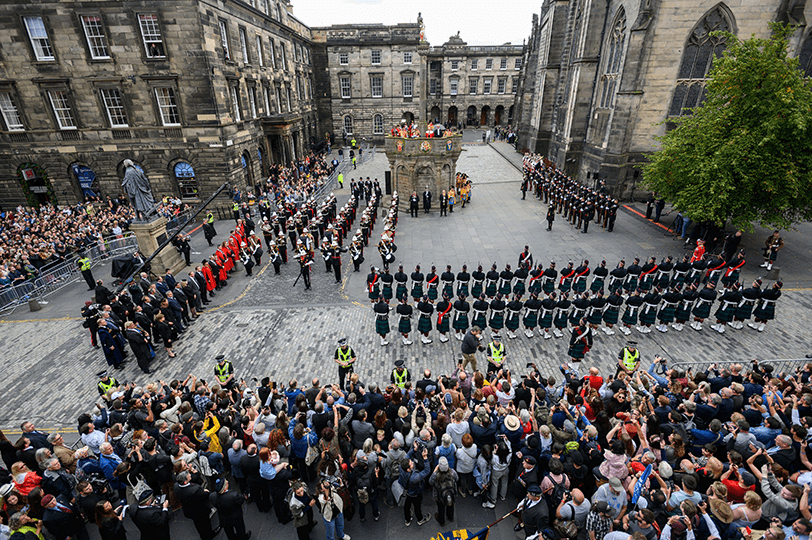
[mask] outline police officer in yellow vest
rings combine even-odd
[[[410,374],[405,367],[405,362],[401,359],[395,360],[395,368],[390,375],[390,379],[391,383],[395,385],[402,390],[405,388],[407,382],[411,380]]]
[[[626,346],[620,352],[618,356],[618,368],[615,375],[625,372],[631,376],[638,369],[640,361],[640,352],[636,349],[637,341],[628,341]]]
[[[492,372],[496,373],[502,368],[506,357],[506,353],[505,346],[502,342],[501,336],[498,334],[494,334],[492,342],[487,346],[487,357],[488,363],[487,374]]]
[[[234,219],[238,222],[240,218],[240,207],[238,203],[237,202],[233,202],[232,206],[232,210]]]
[[[105,399],[108,391],[118,386],[119,384],[117,380],[113,377],[108,377],[108,372],[105,370],[96,374],[100,379],[97,386],[99,392],[101,396]]]
[[[81,257],[77,261],[80,271],[88,286],[88,291],[95,290],[96,282],[92,274],[91,267],[92,263],[90,259],[84,253],[80,253]]]
[[[220,354],[215,358],[218,362],[214,369],[215,376],[220,386],[230,390],[235,385],[233,365],[230,361],[226,361],[224,355]]]
[[[338,364],[339,384],[342,391],[344,390],[345,379],[348,375],[353,373],[353,365],[356,360],[356,355],[352,348],[349,347],[346,338],[341,338],[338,342],[339,346],[336,350],[334,356],[334,361]]]

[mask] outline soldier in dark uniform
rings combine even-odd
[[[658,266],[656,276],[654,280],[654,285],[666,291],[670,287],[671,277],[671,273],[674,267],[673,258],[670,254],[666,259],[662,260]]]
[[[545,294],[549,294],[555,290],[555,286],[558,275],[556,268],[556,263],[552,260],[549,267],[544,270],[542,277],[542,290]]]
[[[538,322],[539,330],[538,329],[539,335],[544,337],[544,339],[551,339],[552,337],[550,331],[553,325],[553,322],[557,307],[556,292],[552,292],[539,302],[540,309]]]
[[[281,256],[277,248],[275,241],[271,240],[268,244],[269,256],[270,261],[274,268],[275,275],[279,275],[282,261]]]
[[[454,275],[451,269],[453,268],[449,265],[447,265],[446,271],[441,274],[440,278],[442,285],[442,295],[445,296],[452,297],[454,294]]]
[[[760,299],[762,279],[756,279],[750,288],[744,288],[741,292],[742,298],[735,311],[734,316],[734,320],[729,324],[731,328],[738,329],[742,329],[744,325],[744,321],[748,320],[752,316],[752,311],[756,303]]]
[[[588,277],[590,273],[589,262],[588,260],[584,260],[582,264],[575,269],[575,275],[573,279],[573,292],[579,294],[585,292],[587,287]]]
[[[556,209],[554,204],[549,204],[546,219],[548,226],[547,231],[551,231],[555,217],[556,213]]]
[[[657,273],[658,266],[656,263],[656,257],[651,257],[646,264],[643,265],[641,269],[639,284],[638,286],[642,292],[647,293],[652,289]]]
[[[381,336],[381,345],[384,346],[390,343],[385,339],[390,330],[389,323],[389,312],[390,308],[384,300],[383,296],[381,295],[373,306],[373,310],[376,316],[375,329],[377,334]]]
[[[483,284],[486,278],[486,274],[484,273],[481,265],[478,265],[477,271],[473,272],[471,276],[473,281],[471,291],[471,298],[479,298],[483,293]]]
[[[619,328],[627,336],[631,334],[630,326],[637,326],[639,312],[644,300],[639,290],[635,290],[625,301],[626,307],[622,316],[622,320],[623,326]]]
[[[454,313],[453,323],[452,325],[455,331],[455,338],[461,341],[468,329],[469,323],[468,314],[470,310],[470,306],[464,294],[460,294],[457,301],[455,301],[453,305]]]
[[[421,334],[421,339],[422,343],[427,344],[432,343],[432,340],[428,337],[430,332],[432,329],[432,320],[431,318],[434,311],[434,308],[427,295],[424,295],[421,301],[417,303],[418,319],[417,331]]]
[[[563,337],[563,330],[566,329],[569,321],[569,314],[572,303],[568,298],[569,294],[565,292],[561,294],[560,298],[556,304],[556,311],[553,320],[554,328],[553,333],[557,339]],[[554,298],[554,292],[550,295]],[[544,307],[544,302],[542,302],[542,303]]]
[[[693,307],[698,297],[698,294],[694,285],[690,285],[680,292],[681,296],[681,300],[677,306],[674,316],[675,320],[671,325],[673,329],[680,331],[684,328],[684,324],[690,319]],[[678,290],[675,286],[674,290]]]
[[[443,293],[443,297],[437,304],[436,309],[438,317],[437,320],[436,328],[440,336],[440,342],[444,343],[448,341],[447,333],[449,332],[450,322],[450,318],[449,314],[452,308],[449,295]]]
[[[582,233],[585,234],[588,232],[588,227],[591,220],[594,219],[595,213],[595,206],[591,201],[587,201],[584,206],[582,211],[583,223],[583,228]]]
[[[624,285],[627,277],[628,271],[625,266],[625,260],[621,260],[615,268],[609,274],[608,292],[613,293],[617,291],[622,293],[624,289]]]
[[[624,289],[628,295],[630,294],[638,289],[639,280],[642,270],[639,265],[640,259],[636,256],[632,264],[627,269],[627,275],[624,284]]]
[[[378,299],[380,295],[380,283],[379,279],[380,277],[374,266],[370,266],[370,272],[367,276],[366,284],[367,284],[368,297],[372,303],[375,303]]]
[[[609,273],[608,269],[606,267],[606,261],[602,259],[601,265],[593,271],[593,279],[589,290],[593,293],[597,293],[599,291],[603,292],[606,279]]]
[[[511,270],[510,264],[507,264],[504,270],[500,273],[499,278],[499,282],[498,291],[504,298],[509,298],[511,291],[514,274]]]
[[[287,251],[287,239],[283,231],[277,237],[276,245],[281,256],[283,264],[287,264],[288,260]]]
[[[700,258],[691,263],[691,269],[688,273],[686,280],[686,284],[692,284],[699,287],[701,281],[708,264],[704,258]]]
[[[739,281],[740,273],[743,267],[746,263],[744,250],[740,250],[736,256],[728,261],[727,266],[721,279],[721,281],[724,287],[729,288],[735,283]],[[747,319],[750,316],[749,313]]]
[[[300,239],[297,243],[298,251],[296,255],[296,259],[300,266],[300,273],[305,285],[305,290],[311,290],[311,277],[310,275],[311,267],[313,263],[312,256],[309,252],[305,250]]]
[[[612,330],[614,325],[618,323],[619,317],[620,309],[623,304],[623,299],[620,290],[615,290],[606,300],[606,306],[603,313],[603,320],[604,326],[600,329],[607,335],[614,335],[616,331]]]
[[[737,283],[725,291],[719,299],[719,306],[715,313],[716,323],[710,327],[720,333],[724,333],[727,323],[732,322],[737,308],[742,299],[742,294],[740,290],[740,285]]]
[[[637,328],[638,331],[642,333],[650,333],[651,329],[650,326],[655,323],[659,305],[661,301],[661,297],[659,289],[655,287],[648,293],[644,297],[644,305],[640,314],[640,324]]]
[[[439,277],[436,272],[436,266],[432,265],[431,272],[426,275],[427,293],[429,300],[433,303],[438,297]]]
[[[364,262],[363,252],[364,246],[357,235],[352,237],[352,241],[350,247],[350,255],[351,255],[354,267],[354,272],[360,272],[360,265]]]
[[[415,302],[419,300],[423,295],[423,287],[424,275],[420,271],[420,267],[421,266],[417,265],[414,272],[411,275],[412,284],[412,288],[411,295]]]
[[[467,270],[467,265],[463,265],[461,271],[457,274],[456,279],[457,289],[456,296],[469,296],[469,285],[471,277]],[[453,294],[448,296],[453,297]]]
[[[524,264],[528,268],[533,268],[533,257],[529,250],[529,246],[525,245],[523,250],[520,254],[518,258],[518,266],[520,267]]]
[[[593,331],[601,324],[604,311],[607,305],[607,300],[604,296],[602,291],[598,291],[589,301],[589,307],[587,310],[587,322]]]
[[[708,258],[708,263],[705,275],[704,282],[710,283],[713,288],[716,288],[719,279],[722,275],[727,265],[727,263],[721,255],[713,258]]]
[[[481,295],[478,299],[473,302],[472,307],[473,312],[471,324],[480,328],[487,328],[487,314],[489,307],[489,303],[486,299],[485,295]]]
[[[581,362],[586,354],[592,347],[593,341],[591,329],[587,325],[585,319],[581,319],[578,324],[573,328],[569,346],[568,354],[574,362]]]
[[[402,334],[402,340],[404,345],[410,345],[413,343],[408,338],[411,331],[411,319],[413,312],[412,306],[407,303],[407,298],[403,297],[400,304],[396,307],[396,312],[399,318],[398,325],[398,332]]]
[[[776,281],[771,288],[766,289],[761,292],[760,298],[757,307],[754,309],[753,314],[755,324],[748,322],[748,326],[762,333],[766,327],[767,322],[774,319],[775,313],[775,306],[777,301],[781,295],[781,289],[783,285],[783,281]]]
[[[522,318],[522,322],[525,328],[525,336],[532,339],[536,326],[538,325],[538,318],[542,303],[538,298],[538,293],[532,292],[529,297],[524,303],[524,315]]]
[[[570,324],[574,327],[580,323],[581,319],[585,318],[590,304],[588,294],[585,293],[581,294],[574,294],[572,303],[573,307],[571,314],[570,312],[569,320]]]
[[[538,265],[529,272],[529,277],[528,292],[537,294],[541,293],[542,289],[542,282],[543,268],[540,262]]]
[[[494,263],[490,271],[486,275],[485,295],[489,298],[493,298],[498,292],[498,287],[499,273],[496,264]]]
[[[387,303],[393,298],[393,277],[390,273],[388,268],[386,268],[379,278],[382,285],[382,294]]]
[[[686,254],[681,261],[677,262],[674,266],[674,272],[670,284],[678,290],[681,290],[686,281],[688,274],[691,270],[690,255]]]
[[[505,324],[508,338],[513,339],[517,338],[515,332],[516,332],[520,326],[521,312],[523,305],[520,294],[515,294],[512,300],[506,304],[507,314]]]
[[[408,296],[408,286],[407,288],[408,277],[403,270],[403,265],[399,265],[398,270],[394,275],[394,279],[396,283],[395,298],[399,300],[402,296]]]
[[[341,260],[341,253],[348,250],[340,247],[337,241],[333,240],[330,250],[330,263],[334,272],[335,278],[335,283],[341,283],[341,269],[342,265]]]
[[[713,303],[716,299],[717,293],[713,288],[706,284],[706,285],[698,294],[697,301],[693,309],[694,320],[691,324],[691,327],[698,331],[702,331],[702,322],[710,316],[711,308]]]
[[[574,263],[570,260],[566,269],[561,272],[558,289],[562,292],[567,292],[571,291],[572,287],[572,283],[574,279],[575,275]]]
[[[501,294],[497,294],[495,298],[490,303],[490,315],[488,321],[488,325],[494,334],[499,334],[504,326],[506,303],[503,299]]]
[[[672,323],[674,319],[677,307],[680,303],[682,299],[682,295],[674,288],[672,287],[662,294],[662,306],[658,313],[658,321],[657,330],[664,333],[668,331],[668,325]]]
[[[410,217],[418,217],[419,205],[420,200],[416,192],[414,190],[409,198],[410,210]]]

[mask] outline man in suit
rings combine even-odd
[[[74,539],[79,540],[88,540],[88,534],[85,527],[84,520],[78,508],[72,504],[70,500],[63,495],[55,496],[48,494],[42,498],[41,502],[44,512],[42,520],[44,525],[51,534],[58,540]]]
[[[170,532],[169,523],[173,515],[169,510],[169,500],[165,500],[162,505],[155,504],[155,498],[152,490],[147,489],[140,494],[137,508],[130,508],[130,515],[133,521],[141,533],[141,540],[155,540],[159,538],[163,540],[170,540]]]
[[[102,306],[110,304],[115,295],[105,286],[102,280],[97,280],[95,290],[95,297],[96,303]]]
[[[198,485],[190,483],[190,474],[184,470],[176,475],[176,482],[174,486],[174,492],[179,502],[181,503],[184,515],[188,518],[192,520],[200,536],[201,540],[210,540],[219,533],[221,528],[212,529],[210,516],[211,506],[209,498],[209,493]]]
[[[423,203],[424,213],[428,214],[430,210],[432,195],[427,185],[423,195]]]

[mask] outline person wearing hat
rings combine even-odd
[[[89,539],[83,518],[78,507],[74,506],[69,498],[64,495],[54,496],[50,494],[46,494],[41,500],[40,504],[44,510],[42,521],[46,529],[58,540],[72,539],[85,540]]]
[[[618,367],[615,376],[623,372],[632,377],[640,365],[640,352],[636,349],[637,341],[628,341],[627,346],[622,349],[618,355]]]
[[[98,390],[100,395],[103,399],[108,400],[107,393],[119,385],[118,381],[114,377],[110,377],[107,370],[97,373],[97,377],[99,377],[99,381],[97,385]]]
[[[402,390],[406,387],[406,382],[411,382],[411,376],[405,365],[404,360],[400,359],[395,361],[395,367],[390,376],[390,382]]]
[[[421,342],[424,344],[429,344],[433,341],[428,337],[432,329],[432,315],[434,311],[434,307],[430,301],[429,295],[424,295],[421,301],[417,303],[417,309],[419,314],[418,319],[418,325],[417,329],[421,336]]]
[[[242,505],[246,502],[244,496],[236,491],[230,490],[228,481],[224,478],[217,478],[214,483],[214,489],[210,496],[210,501],[213,507],[217,509],[219,517],[219,525],[224,529],[229,540],[247,540],[253,535],[251,531],[246,531],[243,515]]]
[[[757,307],[753,310],[754,323],[748,323],[749,327],[759,332],[763,332],[767,323],[775,318],[775,306],[777,301],[781,295],[781,289],[783,285],[783,281],[776,281],[772,288],[768,288],[762,291],[760,297]]]
[[[533,483],[527,486],[526,496],[519,503],[516,509],[520,514],[520,518],[521,522],[514,527],[514,531],[519,532],[524,528],[525,540],[533,540],[541,536],[541,532],[549,526],[549,509],[547,504],[542,497],[542,491],[538,484]]]
[[[214,358],[218,362],[214,368],[214,374],[221,387],[231,390],[235,386],[236,382],[234,378],[234,371],[232,363],[226,360],[224,355],[220,354]]]
[[[593,502],[590,511],[586,519],[586,526],[585,530],[587,534],[587,538],[591,540],[602,540],[612,529],[612,510],[609,504],[604,501]]]
[[[537,466],[537,461],[535,457],[529,455],[521,457],[519,452],[516,457],[520,457],[521,463],[516,477],[511,486],[511,493],[518,499],[522,499],[526,496],[528,487],[532,485],[538,486],[539,480],[539,472]],[[539,495],[542,493],[539,489]]]
[[[201,540],[210,540],[218,534],[221,528],[220,526],[213,529],[211,523],[211,515],[210,513],[212,508],[208,492],[198,485],[190,482],[191,478],[190,472],[182,471],[176,475],[176,481],[174,485],[174,492],[177,499],[182,507],[184,516],[192,520]]]
[[[381,346],[385,346],[389,344],[386,337],[390,330],[389,323],[389,312],[390,308],[383,295],[379,295],[377,301],[373,306],[373,310],[376,316],[375,327],[375,331],[381,338]]]
[[[503,367],[504,362],[506,358],[506,349],[501,337],[499,334],[494,334],[492,340],[487,347],[487,356],[488,364],[487,373],[498,373]]]
[[[593,495],[591,500],[593,507],[597,506],[600,502],[605,502],[609,507],[609,514],[616,524],[620,524],[623,516],[625,515],[628,501],[626,491],[620,479],[614,476],[609,479],[609,482],[599,487]]]
[[[329,262],[333,270],[335,277],[335,283],[341,283],[341,253],[349,251],[347,249],[340,246],[338,241],[334,239],[331,244],[329,250]]]
[[[338,346],[335,351],[334,356],[334,360],[338,366],[339,388],[344,389],[345,378],[354,372],[354,364],[356,360],[356,355],[353,349],[348,346],[348,341],[346,337],[344,337],[338,340]]]
[[[399,304],[396,309],[396,312],[399,317],[398,328],[398,332],[402,334],[402,341],[404,345],[410,345],[413,343],[408,338],[411,331],[411,319],[413,312],[412,306],[408,304],[408,297],[402,297]]]
[[[300,273],[305,285],[305,290],[311,290],[311,278],[310,274],[311,268],[310,268],[313,263],[313,257],[312,252],[306,251],[301,239],[297,239],[296,246],[297,250],[295,256],[300,266]]]
[[[172,518],[172,512],[168,510],[170,503],[168,499],[161,504],[156,504],[154,494],[152,490],[146,489],[138,496],[138,507],[129,507],[129,514],[135,524],[141,533],[141,539],[170,539],[170,532],[169,523]]]
[[[568,354],[571,358],[573,362],[581,362],[586,354],[593,346],[592,329],[586,323],[586,318],[581,318],[579,325],[573,328],[569,346]]]
[[[432,493],[437,506],[437,511],[434,515],[440,526],[445,526],[446,517],[449,522],[453,521],[456,495],[459,478],[457,472],[451,467],[447,458],[443,456],[438,459],[438,463],[435,467],[429,479],[429,483],[433,488]]]

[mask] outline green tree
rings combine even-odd
[[[650,161],[643,167],[646,186],[671,202],[694,221],[709,221],[722,225],[730,219],[736,227],[751,228],[754,223],[767,227],[787,228],[795,223],[812,219],[812,88],[799,69],[797,58],[789,57],[787,44],[793,28],[774,23],[772,38],[740,40],[726,32],[727,48],[722,56],[716,59],[709,74],[706,102],[689,114],[673,120],[678,126],[660,138],[662,148],[650,156]]]

